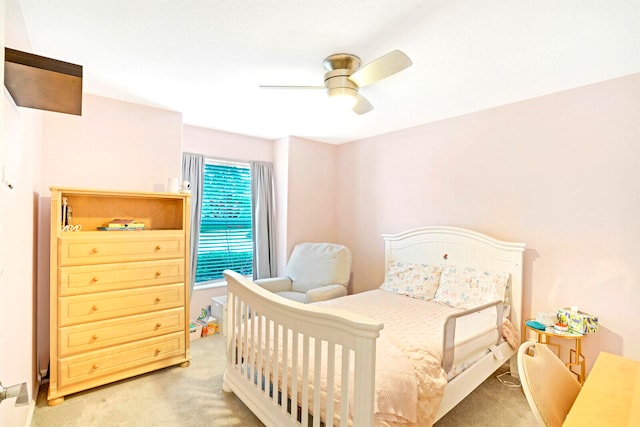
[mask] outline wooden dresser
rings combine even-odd
[[[50,377],[48,397],[49,406],[62,403],[66,395],[161,368],[175,365],[188,366],[190,359],[189,336],[189,272],[190,198],[189,194],[109,191],[85,189],[51,187],[50,308]],[[117,218],[137,220],[144,223],[144,230],[102,231],[97,228]],[[62,211],[64,199],[72,209],[71,226],[63,230]]]

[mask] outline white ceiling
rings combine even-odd
[[[186,124],[270,139],[291,135],[333,143],[355,140],[629,74],[640,72],[640,0],[465,0],[183,0],[19,0],[34,53],[84,66],[84,92],[182,112]],[[323,59],[332,53],[345,52],[359,55],[364,64],[396,48],[412,57],[413,67],[360,90],[376,109],[363,115],[332,109],[324,91],[258,89],[259,85],[323,85]]]

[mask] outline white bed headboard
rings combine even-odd
[[[405,261],[435,265],[452,265],[475,268],[483,271],[496,272],[508,272],[511,276],[511,312],[510,319],[519,334],[522,320],[522,295],[524,243],[505,242],[477,232],[461,228],[446,226],[433,226],[411,229],[395,235],[387,234],[382,235],[385,243],[385,272],[390,262]]]

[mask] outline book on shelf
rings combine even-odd
[[[101,226],[102,227],[97,227],[98,230],[103,231],[136,231],[140,230],[140,231],[144,230],[144,227],[128,228],[115,228],[111,227]]]
[[[108,231],[115,230],[144,230],[145,224],[139,221],[131,219],[114,219],[106,223],[101,226],[97,228],[100,230],[104,230]]]

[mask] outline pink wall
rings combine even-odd
[[[0,144],[0,171],[4,166],[4,179],[13,186],[0,182],[0,313],[2,317],[0,324],[0,379],[5,387],[26,382],[31,396],[37,396],[37,373],[34,361],[36,353],[35,332],[40,314],[35,311],[36,291],[36,256],[38,197],[34,190],[40,177],[40,115],[38,111],[17,108],[5,89],[0,112],[2,116]],[[0,425],[24,425],[32,406],[16,409],[13,399],[0,404]]]
[[[93,188],[150,191],[165,191],[168,178],[181,176],[182,134],[182,118],[181,113],[159,109],[92,95],[84,94],[82,116],[51,113],[46,115],[44,126],[44,155],[47,160],[44,165],[43,194],[51,185]]]
[[[339,236],[353,249],[354,288],[359,291],[376,287],[383,281],[383,246],[380,234],[397,232],[417,226],[441,224],[468,227],[502,239],[526,243],[524,316],[572,305],[600,317],[600,333],[584,338],[589,367],[601,349],[640,359],[640,317],[636,305],[640,298],[638,251],[640,234],[640,73],[630,76],[338,146],[338,180],[337,203],[344,215],[338,215]]]
[[[303,242],[332,242],[341,243],[338,238],[336,216],[340,214],[336,204],[337,146],[317,142],[293,136],[281,138],[273,142],[274,151],[275,183],[276,190],[277,244],[278,249],[277,262],[279,275],[283,273],[290,254],[296,244]]]
[[[336,203],[336,189],[338,188],[336,176],[337,168],[337,146],[290,136],[288,156],[287,202],[287,257],[296,244],[307,241],[314,242],[338,242],[337,226],[336,217],[341,212]]]
[[[273,161],[273,148],[271,142],[264,139],[240,135],[193,126],[185,125],[183,129],[183,151],[197,153],[213,158],[246,161]]]

